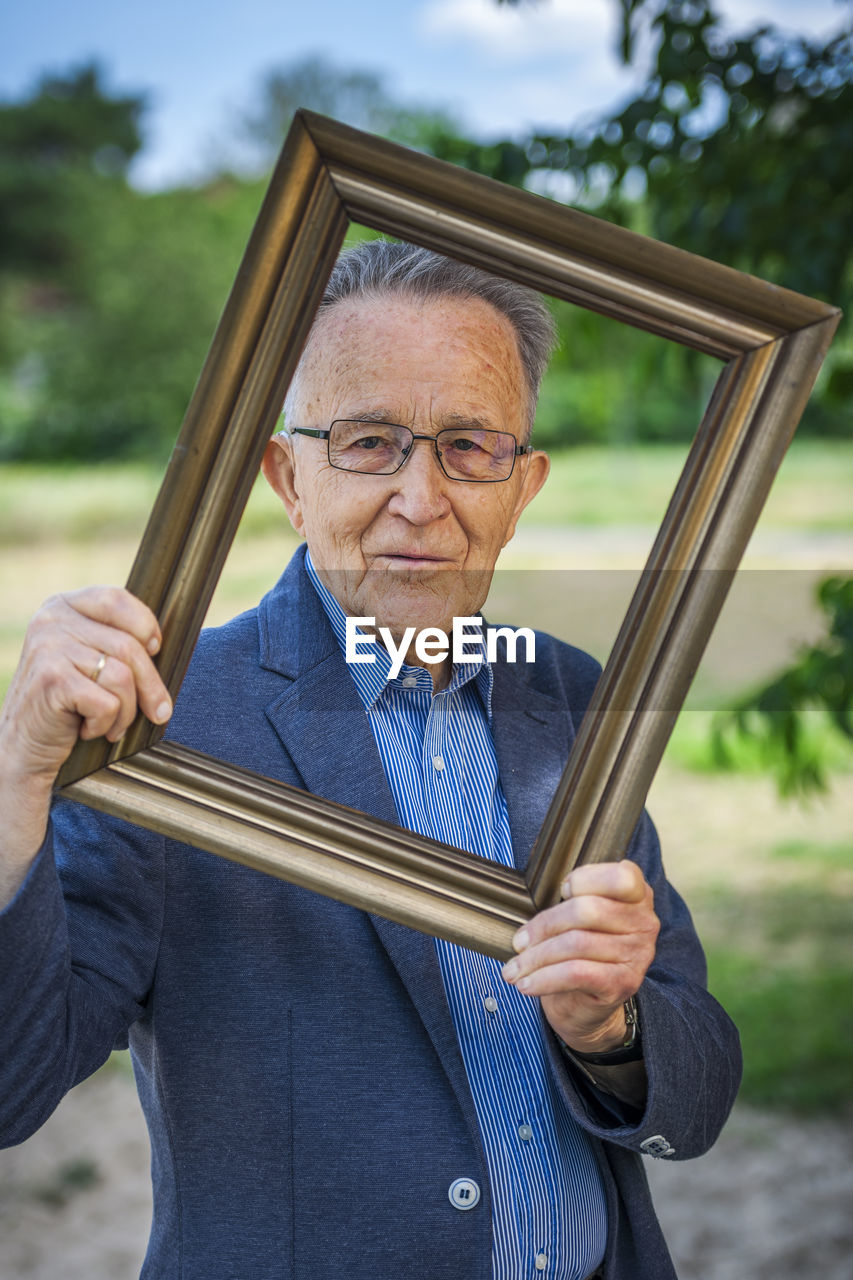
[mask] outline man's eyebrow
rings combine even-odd
[[[494,427],[490,420],[467,414],[452,412],[441,413],[438,419],[438,429],[452,428],[473,430],[503,429]],[[369,423],[382,423],[402,425],[400,411],[384,407],[380,407],[368,410],[348,412],[344,420],[349,421]]]
[[[489,420],[469,415],[451,412],[440,415],[440,420],[442,427],[458,428],[476,430],[484,430],[495,429]]]
[[[370,410],[349,412],[342,420],[369,423],[383,423],[401,425],[399,421],[399,413],[386,408],[377,408]]]

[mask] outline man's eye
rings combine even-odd
[[[359,437],[351,443],[351,447],[363,450],[372,450],[388,442],[376,435]]]
[[[452,440],[449,447],[457,451],[462,452],[471,451],[479,447],[474,441],[469,438],[463,437]]]

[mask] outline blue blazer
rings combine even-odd
[[[489,1182],[474,1108],[430,937],[61,800],[46,841],[20,893],[0,917],[0,1144],[21,1142],[43,1122],[67,1090],[128,1041],[151,1138],[155,1212],[144,1280],[334,1280],[386,1276],[489,1280],[491,1239]],[[193,747],[394,822],[394,806],[367,718],[299,553],[259,608],[201,636],[169,733]],[[657,956],[638,996],[649,1082],[647,1107],[640,1117],[593,1088],[548,1034],[550,1065],[571,1113],[593,1138],[610,1207],[606,1280],[673,1280],[674,1272],[652,1208],[640,1154],[643,1142],[661,1135],[675,1160],[699,1155],[713,1143],[733,1102],[741,1073],[737,1032],[704,987],[704,960],[687,911],[664,877],[654,830],[644,818],[630,850],[652,884],[662,925]],[[535,664],[496,665],[493,704],[495,745],[520,866],[536,836],[599,670],[592,658],[541,635]],[[448,1186],[460,1176],[475,1178],[484,1192],[476,1209],[459,1213],[448,1200]]]

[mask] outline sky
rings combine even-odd
[[[519,136],[532,127],[565,129],[604,112],[629,94],[640,75],[621,66],[615,53],[617,0],[540,0],[514,9],[486,0],[292,0],[241,0],[233,5],[199,0],[147,0],[144,5],[117,4],[114,0],[31,0],[6,6],[0,21],[0,97],[9,100],[24,94],[41,74],[98,59],[111,92],[148,94],[144,148],[131,174],[137,185],[153,189],[201,178],[234,139],[265,71],[317,53],[343,69],[371,70],[383,76],[389,92],[406,103],[449,109],[472,136]],[[851,17],[848,0],[720,0],[717,6],[733,33],[767,22],[801,34],[824,35]]]

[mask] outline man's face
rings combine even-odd
[[[344,472],[329,465],[325,440],[298,436],[270,442],[264,462],[265,475],[283,500],[295,530],[306,539],[317,572],[349,615],[371,616],[398,636],[406,626],[452,628],[452,618],[477,614],[487,594],[498,552],[512,536],[520,512],[544,483],[549,462],[542,452],[517,458],[512,476],[504,482],[480,484],[449,479],[441,470],[432,444],[417,440],[401,470],[389,476]],[[325,313],[314,333],[301,369],[290,426],[326,429],[335,419],[378,419],[407,426],[417,434],[436,435],[442,428],[475,422],[525,440],[527,391],[512,327],[493,307],[479,300],[444,298],[421,304],[394,297],[340,302]]]

